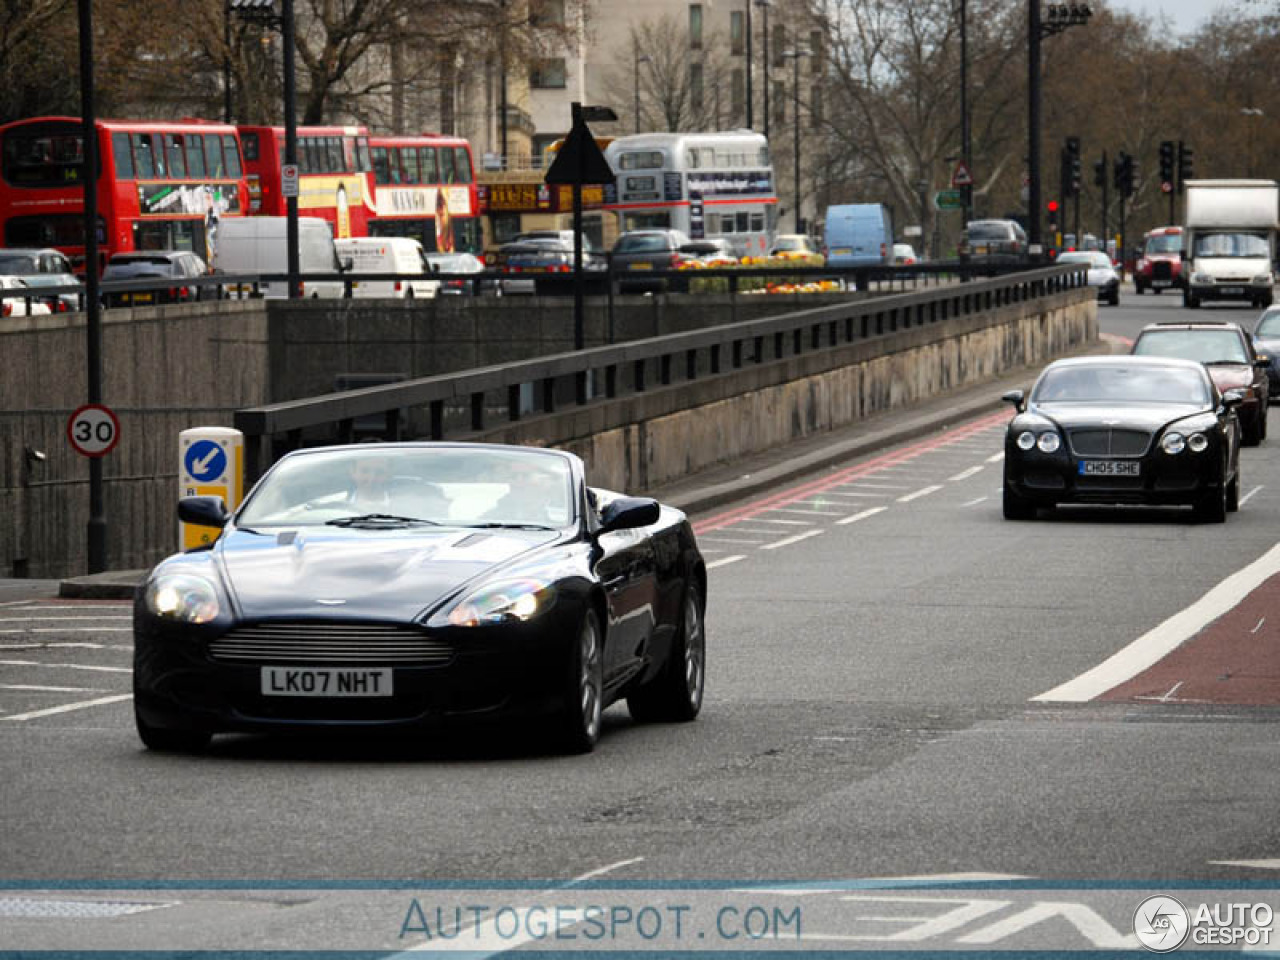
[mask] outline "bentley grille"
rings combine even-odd
[[[258,663],[373,664],[437,665],[452,659],[453,649],[448,643],[429,637],[415,627],[398,624],[328,621],[280,621],[241,626],[209,643],[209,656],[215,660]]]
[[[1069,439],[1073,452],[1078,456],[1103,456],[1136,457],[1145,455],[1152,435],[1145,431],[1103,428],[1074,430],[1069,433]]]

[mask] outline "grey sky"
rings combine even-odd
[[[1109,0],[1110,5],[1115,9],[1126,10],[1137,15],[1150,17],[1156,21],[1163,15],[1168,18],[1173,29],[1180,34],[1188,34],[1194,32],[1199,25],[1225,4],[1210,0]]]

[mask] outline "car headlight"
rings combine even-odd
[[[158,577],[147,585],[144,596],[147,609],[153,614],[164,619],[185,623],[200,624],[208,623],[219,615],[220,609],[217,590],[213,583],[202,577],[185,574],[171,574]]]
[[[1265,274],[1260,274],[1254,277],[1252,282],[1255,284],[1264,285],[1271,285],[1273,281],[1272,275],[1269,273],[1263,273]]]
[[[1207,274],[1196,272],[1192,274],[1191,281],[1194,284],[1212,284],[1214,281],[1213,277]]]
[[[1185,449],[1187,444],[1186,440],[1182,434],[1175,432],[1165,434],[1161,441],[1161,447],[1166,453],[1175,455],[1180,453]]]
[[[1040,435],[1037,442],[1038,448],[1045,453],[1055,453],[1060,447],[1061,443],[1059,435],[1055,432],[1048,432]]]
[[[1024,431],[1017,436],[1016,443],[1021,450],[1028,451],[1035,447],[1036,439],[1035,434],[1030,431]]]
[[[539,578],[520,578],[483,585],[458,602],[444,614],[432,618],[432,625],[475,626],[527,621],[539,615],[551,606],[555,598],[555,587],[552,581]]]
[[[1195,433],[1190,436],[1187,441],[1189,447],[1192,451],[1197,453],[1202,452],[1208,447],[1209,440],[1203,433]]]

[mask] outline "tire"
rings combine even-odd
[[[558,719],[560,744],[566,753],[578,754],[591,752],[598,741],[602,724],[603,702],[603,639],[598,618],[594,610],[588,610],[584,615],[575,641],[570,652],[560,715]]]
[[[1238,512],[1240,504],[1240,475],[1238,469],[1236,474],[1228,486],[1226,500],[1226,508],[1227,512]]]
[[[1196,503],[1194,507],[1194,515],[1199,522],[1206,523],[1224,523],[1228,509],[1229,491],[1229,484],[1225,479],[1226,472],[1225,464],[1222,472],[1223,480],[1217,488],[1207,491]]]
[[[208,732],[178,728],[159,728],[146,723],[135,708],[135,724],[139,737],[148,750],[157,752],[174,753],[200,753],[207,749],[212,738]]]
[[[627,696],[629,713],[637,722],[690,722],[698,716],[704,697],[706,656],[705,647],[704,605],[699,588],[691,582],[686,588],[682,604],[681,621],[666,662],[654,678]]]
[[[1120,300],[1119,290],[1117,289],[1110,294],[1108,301],[1111,306],[1119,306]]]
[[[1265,434],[1265,424],[1266,410],[1260,410],[1257,416],[1251,419],[1247,424],[1242,423],[1241,438],[1242,445],[1251,447],[1260,445]]]
[[[1032,520],[1036,519],[1036,506],[1030,501],[1014,492],[1006,481],[1003,490],[1003,496],[1002,503],[1004,519],[1017,521]]]
[[[1184,293],[1184,306],[1191,309],[1198,309],[1201,304],[1200,298],[1188,291]]]
[[[1135,283],[1135,293],[1140,296],[1144,294],[1146,289],[1142,284]]]

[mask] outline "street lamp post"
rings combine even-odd
[[[751,8],[753,0],[745,0],[745,54],[746,66],[745,75],[746,129],[753,129],[753,84],[752,80],[753,68],[753,34]]]
[[[794,221],[794,232],[801,233],[800,145],[799,88],[799,62],[801,58],[812,56],[812,52],[804,48],[791,49],[780,54],[785,59],[791,59],[793,64],[793,153]]]
[[[760,7],[763,13],[762,51],[763,68],[761,81],[763,89],[763,133],[767,141],[769,136],[770,112],[769,96],[770,92],[769,59],[769,10],[772,4],[772,0],[754,0],[755,5]]]
[[[968,59],[967,28],[967,0],[959,0],[960,66],[960,105],[961,127],[961,154],[966,170],[972,171],[971,134],[967,90],[967,63]],[[972,182],[961,186],[963,202],[963,217],[966,224],[973,219],[972,200]]]
[[[637,50],[634,56],[633,66],[634,86],[634,101],[635,133],[641,133],[640,114],[640,86],[639,67],[641,63],[650,63],[652,58],[648,54],[640,55]]]

